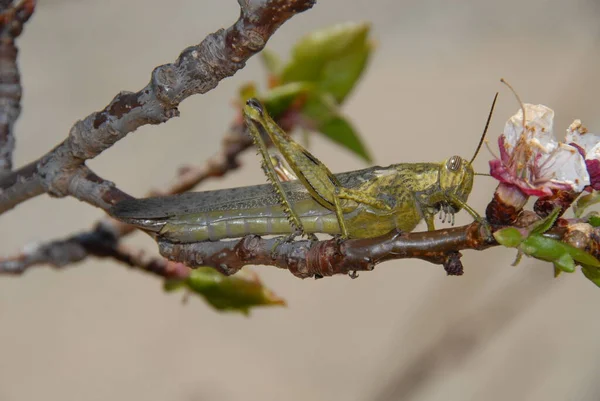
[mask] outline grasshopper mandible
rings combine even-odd
[[[262,156],[263,168],[271,184],[267,184],[213,191],[193,192],[176,195],[123,201],[114,206],[109,213],[116,218],[150,232],[169,242],[187,243],[242,237],[246,235],[295,235],[304,234],[314,237],[315,233],[339,235],[343,238],[367,238],[382,235],[396,229],[410,233],[423,218],[429,230],[434,230],[434,216],[441,212],[453,222],[455,213],[463,208],[478,221],[483,220],[466,202],[472,188],[475,173],[472,164],[484,140],[498,94],[496,94],[481,139],[473,157],[470,161],[454,155],[442,163],[404,163],[381,167],[377,166],[335,175],[311,153],[296,142],[273,121],[257,99],[249,99],[244,108],[244,117],[250,133]],[[264,140],[267,135],[299,179],[285,182],[280,181]]]

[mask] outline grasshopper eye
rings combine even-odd
[[[247,100],[246,104],[251,107],[257,111],[262,115],[264,111],[263,112],[263,108],[261,104],[258,100],[254,98],[251,98]]]
[[[459,156],[453,156],[446,162],[446,167],[449,171],[454,172],[458,171],[460,168],[462,164],[462,158]]]

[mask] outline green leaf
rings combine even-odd
[[[352,151],[368,163],[372,163],[372,159],[364,144],[358,134],[350,123],[344,117],[336,117],[319,126],[318,131],[322,133],[327,137],[333,141]]]
[[[372,47],[367,41],[370,26],[365,23],[344,23],[310,33],[299,41],[293,48],[291,60],[283,69],[281,76],[282,83],[296,82],[300,81],[317,83],[320,89],[329,93],[340,103],[344,99],[354,86],[364,70]]]
[[[592,267],[588,267],[586,266],[581,268],[582,272],[585,276],[587,278],[597,286],[600,287],[600,269]]]
[[[271,117],[275,119],[279,117],[282,113],[288,110],[291,105],[299,96],[311,93],[314,89],[314,84],[306,82],[293,82],[278,86],[267,91],[260,99],[262,101]]]
[[[556,270],[567,272],[573,272],[575,268],[574,262],[572,257],[568,251],[569,246],[563,243],[539,234],[533,234],[526,238],[519,247],[521,251],[529,256],[542,260],[552,262]]]
[[[561,211],[561,207],[556,207],[552,212],[552,213],[545,218],[531,225],[531,234],[541,234],[549,230],[553,226],[557,219]]]
[[[332,97],[321,93],[311,93],[301,113],[306,116],[308,120],[312,121],[315,130],[321,133],[331,140],[337,143],[351,151],[370,164],[372,159],[365,145],[356,131],[349,121],[339,113]]]
[[[333,97],[321,92],[313,91],[307,98],[302,110],[302,114],[312,121],[316,127],[340,115],[339,106],[335,103],[335,99]]]
[[[584,211],[591,206],[596,205],[594,204],[600,203],[600,191],[595,191],[591,193],[580,197],[574,205],[573,207],[574,213],[576,217],[581,217]]]
[[[574,260],[578,262],[592,267],[596,267],[600,268],[600,261],[592,255],[586,252],[585,250],[574,247],[567,244],[563,244],[567,249],[567,250]]]
[[[277,76],[281,73],[282,67],[282,62],[280,57],[274,52],[266,48],[261,51],[259,55],[262,62],[265,67],[270,74]]]
[[[526,254],[541,260],[549,261],[554,263],[558,263],[563,271],[571,272],[574,270],[566,270],[562,268],[566,266],[570,269],[567,264],[562,263],[566,261],[566,254],[570,258],[579,263],[593,267],[600,267],[600,262],[593,256],[583,250],[553,239],[539,234],[533,234],[524,240],[520,248]]]
[[[553,262],[555,269],[569,273],[575,272],[575,263],[572,257],[567,253],[563,253]],[[558,276],[556,270],[555,271],[555,277]]]
[[[184,282],[185,286],[194,293],[200,295],[212,306],[217,310],[238,312],[247,315],[252,307],[263,306],[285,305],[285,301],[264,286],[256,274],[249,270],[242,270],[231,276],[225,276],[214,269],[209,267],[201,267],[191,271],[189,276]]]
[[[320,90],[333,95],[337,102],[341,104],[352,90],[355,86],[366,66],[371,52],[371,44],[364,42],[359,43],[350,51],[336,59],[334,59],[324,65],[319,82],[319,86]]]
[[[541,235],[550,229],[554,225],[561,208],[556,208],[549,216],[533,225],[524,231],[531,230],[528,236],[524,238],[523,231],[514,227],[510,227],[499,230],[493,234],[498,243],[507,247],[518,247],[519,251],[528,256],[553,263],[555,268],[555,277],[561,271],[572,273],[575,269],[575,262],[593,268],[600,268],[600,262],[592,255],[583,250],[557,240]]]
[[[492,234],[498,243],[506,247],[513,248],[517,247],[522,243],[524,239],[520,231],[516,228],[512,227],[508,227],[497,231]]]
[[[587,218],[588,219],[588,223],[594,227],[599,227],[600,225],[600,214],[599,216],[597,212],[591,212]]]

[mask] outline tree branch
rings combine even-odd
[[[199,44],[185,49],[174,63],[157,67],[152,73],[151,79],[147,86],[138,92],[121,92],[102,111],[93,113],[74,124],[65,140],[41,158],[25,167],[0,179],[0,214],[21,202],[45,192],[56,197],[71,195],[95,205],[106,209],[108,203],[124,195],[121,191],[115,198],[110,183],[103,181],[86,180],[90,171],[81,169],[85,161],[95,157],[131,132],[146,124],[159,124],[179,115],[178,106],[181,101],[194,94],[205,93],[214,88],[221,79],[232,75],[244,66],[247,59],[261,50],[278,27],[294,15],[312,7],[316,0],[239,0],[241,11],[240,17],[232,27],[209,35]],[[94,193],[73,192],[73,188],[80,188],[84,185]]]
[[[21,110],[20,104],[22,92],[20,77],[17,61],[18,50],[14,41],[22,32],[24,25],[32,15],[36,4],[35,0],[13,1],[11,6],[2,3],[0,10],[0,176],[12,170],[12,155],[15,143],[13,127],[20,114]]]
[[[442,265],[449,275],[463,275],[463,268],[460,251],[465,249],[482,250],[499,245],[480,223],[475,222],[469,225],[432,231],[402,233],[395,231],[376,238],[342,240],[335,238],[328,240],[312,242],[308,240],[286,242],[280,238],[265,239],[255,235],[246,236],[240,240],[190,243],[172,243],[158,238],[159,252],[170,260],[183,263],[189,267],[210,266],[227,275],[233,274],[246,265],[269,265],[288,270],[299,278],[332,276],[339,274],[349,274],[354,277],[357,271],[371,271],[378,264],[389,260],[415,258]],[[598,258],[600,254],[600,229],[596,229],[586,234],[577,230],[570,231],[567,225],[560,224],[543,235],[585,250]],[[532,218],[526,214],[522,222],[526,222]],[[505,228],[498,226],[494,230]]]
[[[359,271],[372,271],[377,264],[393,259],[416,258],[443,265],[449,274],[459,275],[463,273],[459,250],[466,249],[482,250],[498,244],[487,236],[478,222],[470,225],[427,232],[415,232],[407,233],[393,232],[376,238],[344,240],[334,239],[312,242],[308,240],[289,242],[282,242],[281,238],[272,238],[266,239],[253,235],[234,241],[203,242],[186,244],[175,244],[158,239],[160,253],[170,260],[180,262],[192,267],[199,266],[210,266],[227,275],[233,274],[246,265],[269,265],[288,270],[296,276],[302,278],[332,276],[338,274],[347,274]]]

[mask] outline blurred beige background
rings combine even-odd
[[[197,298],[182,306],[180,294],[163,294],[159,280],[108,261],[91,260],[60,272],[38,268],[21,277],[0,277],[0,401],[29,400],[399,400],[599,400],[597,370],[600,366],[600,324],[597,318],[600,291],[578,273],[552,280],[551,266],[527,260],[511,268],[514,252],[498,248],[485,253],[465,252],[465,276],[447,278],[442,268],[414,260],[386,263],[354,280],[344,277],[301,281],[286,272],[264,267],[255,268],[270,287],[287,299],[290,307],[255,310],[250,318],[217,314]],[[367,140],[378,164],[406,161],[439,161],[454,153],[470,157],[484,124],[494,91],[502,91],[491,132],[495,137],[518,105],[498,80],[506,77],[527,102],[548,104],[556,110],[555,128],[560,137],[573,118],[581,118],[589,128],[599,130],[600,6],[594,1],[416,1],[375,0],[359,2],[328,0],[285,24],[268,45],[282,54],[305,32],[346,20],[371,20],[378,47],[367,74],[344,109]],[[118,91],[141,89],[154,66],[173,61],[182,49],[238,18],[236,0],[109,0],[42,0],[19,43],[24,90],[23,113],[17,125],[17,166],[42,154],[64,137],[75,120],[104,107]],[[202,161],[216,152],[235,111],[229,105],[240,83],[265,77],[256,57],[241,71],[206,95],[190,98],[181,105],[181,117],[161,126],[143,127],[89,164],[99,175],[115,181],[125,191],[140,196],[152,186],[168,182],[179,164]],[[28,242],[60,237],[91,225],[102,213],[76,200],[39,197],[0,217],[0,253],[10,255]],[[336,172],[364,167],[355,157],[325,141],[315,138],[313,150]],[[204,189],[265,182],[252,151],[244,157],[246,169],[203,185]],[[495,185],[489,178],[478,178],[469,203],[483,212]],[[140,234],[130,241],[154,252],[152,241]],[[475,166],[485,172],[490,155],[483,151]],[[469,216],[461,212],[458,223],[469,222]]]

